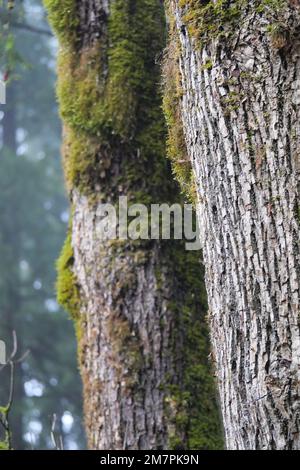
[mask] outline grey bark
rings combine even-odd
[[[281,9],[270,13],[265,1],[263,12],[259,13],[252,1],[241,3],[240,19],[234,25],[225,22],[222,37],[208,38],[200,42],[189,31],[186,13],[193,5],[181,10],[178,0],[170,0],[170,13],[176,24],[176,40],[180,40],[180,66],[182,81],[181,111],[187,146],[195,177],[199,202],[199,222],[203,240],[207,290],[209,299],[211,334],[214,350],[227,445],[228,449],[300,449],[300,409],[299,260],[300,82],[300,21],[299,2],[285,2]],[[280,23],[279,32],[270,31],[270,24],[275,26]],[[229,1],[222,8],[227,8],[235,2]]]
[[[164,264],[164,255],[156,242],[151,248],[137,250],[130,244],[120,244],[119,249],[109,242],[105,243],[99,236],[99,227],[100,219],[97,215],[97,207],[90,208],[88,200],[83,197],[76,197],[73,202],[75,208],[72,239],[74,250],[74,271],[81,289],[85,304],[80,313],[85,317],[81,367],[84,380],[85,396],[85,415],[90,447],[94,449],[161,449],[169,447],[168,424],[170,416],[166,416],[167,374],[174,384],[179,383],[183,358],[180,357],[180,344],[179,349],[178,365],[176,361],[173,332],[176,327],[174,313],[169,306],[175,295],[171,272]],[[163,288],[159,288],[157,278],[157,270],[161,270],[161,281]]]

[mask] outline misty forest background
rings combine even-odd
[[[57,415],[56,431],[62,436],[65,449],[81,449],[86,445],[82,425],[82,412],[81,383],[76,360],[76,345],[73,324],[57,303],[55,291],[55,263],[64,240],[68,224],[68,206],[65,194],[60,160],[61,130],[54,90],[56,77],[55,69],[57,42],[50,32],[42,2],[38,0],[25,0],[16,3],[8,21],[5,9],[0,9],[1,45],[1,73],[8,78],[7,104],[0,107],[0,264],[0,338],[7,343],[8,353],[12,346],[12,331],[17,331],[19,353],[29,350],[29,354],[16,370],[14,403],[10,419],[14,449],[42,449],[53,448],[51,437],[51,426],[53,415]],[[6,403],[9,390],[9,370],[0,372],[0,406]]]

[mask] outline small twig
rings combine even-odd
[[[13,339],[13,349],[10,357],[10,361],[12,361],[16,355],[17,354],[18,346],[16,331],[14,329],[12,333]]]
[[[53,37],[53,35],[51,31],[49,30],[33,26],[29,24],[25,23],[20,23],[16,21],[11,21],[11,26],[15,28],[25,30],[30,32],[48,36],[49,37]]]
[[[62,450],[64,449],[63,440],[61,435],[56,436],[55,429],[56,428],[57,416],[56,414],[53,414],[52,422],[51,427],[51,438],[54,446],[56,450]]]
[[[18,352],[18,347],[17,336],[15,331],[12,332],[13,340],[13,349],[10,355],[5,364],[0,367],[0,371],[2,370],[8,365],[12,362],[15,364],[17,364],[21,362],[27,357],[30,352],[30,350],[25,351],[17,360],[15,357]]]
[[[10,368],[10,376],[9,395],[7,405],[1,409],[0,418],[0,424],[3,428],[5,432],[5,442],[9,451],[12,449],[12,445],[11,432],[9,422],[9,415],[12,407],[14,395],[15,375],[15,365],[20,362],[28,355],[29,351],[26,351],[20,358],[16,359],[18,351],[18,345],[17,336],[14,330],[12,334],[13,340],[13,346],[12,351],[5,365],[0,368],[0,371],[8,365]]]
[[[12,404],[13,400],[14,390],[14,373],[15,367],[14,362],[11,361],[10,364],[11,371],[10,374],[10,386],[9,397],[8,402],[6,407],[7,413],[8,414],[11,409]]]
[[[57,414],[53,414],[51,428],[51,437],[54,447],[56,448],[57,446],[55,434],[56,415]]]

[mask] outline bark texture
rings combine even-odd
[[[160,0],[107,0],[59,1],[47,0],[50,18],[61,43],[58,91],[64,125],[64,167],[72,205],[72,221],[68,238],[59,262],[58,298],[71,312],[76,322],[79,342],[79,358],[84,384],[86,426],[90,449],[216,448],[222,446],[214,386],[208,361],[209,345],[205,323],[206,300],[199,261],[194,253],[186,255],[182,243],[153,241],[106,241],[101,238],[99,228],[101,221],[99,204],[110,202],[117,205],[119,196],[126,195],[131,202],[156,203],[180,201],[180,197],[165,156],[165,134],[159,90],[160,70],[158,62],[163,50],[165,37],[164,12]]]
[[[227,445],[229,449],[300,449],[300,413],[299,252],[300,90],[300,14],[298,1],[232,1],[204,2],[172,0],[168,2],[171,35],[168,61],[178,61],[181,75],[179,109],[182,119],[187,150],[194,171],[199,205],[199,222],[203,240],[207,290],[209,299],[211,333],[215,356]]]

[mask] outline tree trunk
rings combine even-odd
[[[165,37],[164,13],[161,0],[84,0],[79,2],[46,0],[51,22],[60,40],[59,78],[58,91],[64,126],[64,167],[72,205],[72,217],[69,236],[60,259],[58,285],[59,299],[71,312],[76,322],[79,344],[79,360],[83,378],[86,426],[90,449],[216,448],[222,446],[214,386],[208,361],[209,345],[205,323],[206,300],[199,260],[195,253],[185,253],[182,242],[164,241],[105,241],[100,235],[100,204],[109,202],[118,205],[119,196],[127,196],[130,203],[172,202],[181,201],[165,156],[165,133],[159,89],[160,69],[158,62],[163,50]]]
[[[185,139],[196,182],[199,206],[199,221],[203,239],[207,289],[209,300],[211,333],[215,356],[227,445],[229,449],[300,449],[299,420],[300,416],[299,258],[300,82],[300,20],[299,1],[187,1],[169,0],[169,10],[171,37],[167,62],[179,63],[181,79],[177,80],[178,112],[182,119]],[[170,93],[172,78],[168,73],[166,91]],[[166,95],[167,106],[171,98]]]

